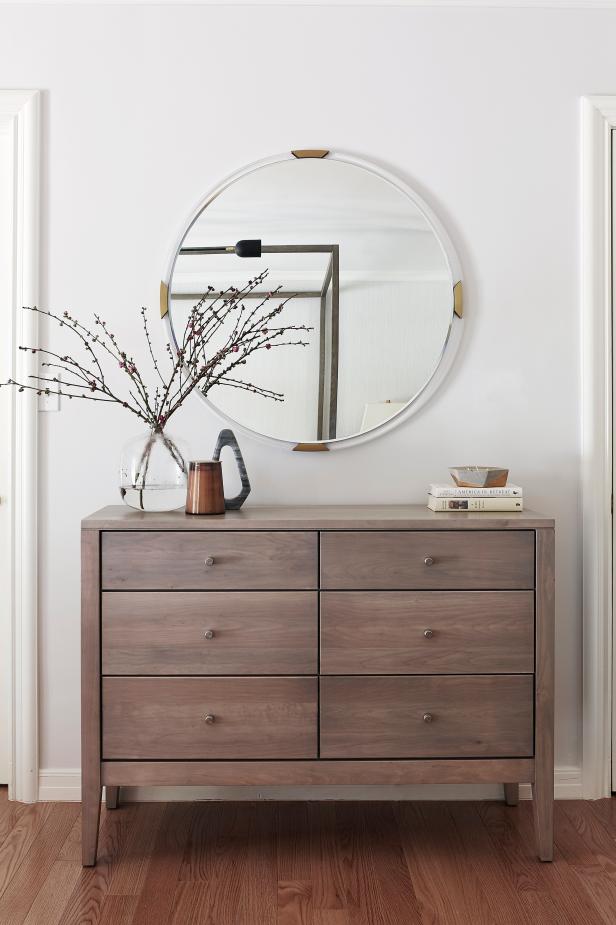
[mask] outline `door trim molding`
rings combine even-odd
[[[582,443],[582,557],[583,579],[583,645],[582,778],[584,798],[593,799],[608,796],[611,792],[612,690],[612,491],[612,237],[611,216],[612,130],[616,128],[616,96],[593,96],[582,99],[582,226],[581,249]]]
[[[38,719],[37,596],[37,402],[35,392],[17,396],[13,392],[9,410],[12,453],[9,476],[10,532],[9,544],[13,580],[10,588],[9,621],[10,647],[10,702],[11,732],[9,746],[9,799],[32,803],[38,799]],[[0,90],[0,114],[12,122],[15,155],[10,178],[14,195],[12,302],[13,365],[12,378],[21,380],[38,371],[38,356],[16,350],[19,344],[38,344],[37,313],[20,311],[22,305],[38,305],[39,291],[40,116],[40,92],[35,90]]]

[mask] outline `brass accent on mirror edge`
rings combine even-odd
[[[317,158],[321,159],[326,157],[329,153],[329,150],[323,149],[299,149],[290,151],[295,158]]]
[[[324,443],[299,443],[293,447],[293,451],[316,452],[320,452],[329,451],[329,447]]]
[[[453,287],[454,303],[454,312],[459,318],[463,318],[463,297],[462,282],[458,281]]]
[[[164,318],[168,312],[168,285],[161,281],[160,286],[160,317]]]

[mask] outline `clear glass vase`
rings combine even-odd
[[[123,447],[120,464],[120,491],[122,499],[127,505],[142,511],[157,512],[174,510],[185,505],[189,451],[185,443],[164,430],[152,430],[127,442]]]

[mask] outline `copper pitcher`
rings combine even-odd
[[[239,510],[250,493],[251,488],[242,454],[233,432],[226,428],[219,433],[212,460],[190,461],[189,468],[186,514],[221,514],[228,510]],[[224,446],[229,446],[233,451],[241,482],[241,490],[234,498],[225,498],[224,492],[222,468],[220,458],[221,452]]]
[[[223,514],[225,510],[225,503],[223,483],[222,465],[220,460],[209,460],[205,461],[190,461],[189,468],[186,509],[187,514]]]

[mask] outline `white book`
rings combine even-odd
[[[429,494],[435,497],[444,498],[461,498],[476,497],[489,498],[512,497],[522,497],[523,491],[521,487],[513,484],[509,484],[503,487],[477,488],[472,488],[460,487],[448,484],[440,484],[432,483],[429,487]]]
[[[514,512],[523,510],[523,498],[502,497],[498,498],[439,498],[428,495],[428,506],[430,510],[438,512],[460,512],[469,511],[474,512],[489,511]]]

